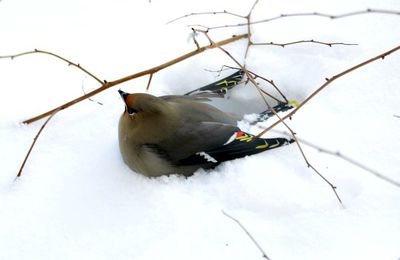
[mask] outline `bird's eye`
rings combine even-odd
[[[129,115],[134,115],[134,114],[139,112],[139,110],[134,109],[130,107],[127,107],[127,111]]]

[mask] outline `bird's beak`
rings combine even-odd
[[[126,102],[126,97],[130,94],[123,91],[120,89],[118,91],[124,102]]]

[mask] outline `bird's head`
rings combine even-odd
[[[125,104],[125,111],[128,115],[132,117],[136,115],[142,114],[156,114],[160,113],[165,110],[166,106],[166,102],[163,100],[154,96],[148,94],[140,93],[130,94],[125,92],[119,89],[118,91]]]

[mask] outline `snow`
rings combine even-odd
[[[339,204],[329,186],[307,166],[295,144],[223,164],[211,171],[200,170],[190,178],[175,176],[150,179],[129,170],[120,157],[117,141],[117,123],[123,108],[117,89],[133,92],[145,92],[147,77],[128,82],[103,92],[92,99],[98,102],[84,101],[55,115],[39,138],[19,180],[14,179],[33,138],[44,120],[26,126],[20,122],[72,99],[98,87],[97,83],[80,71],[52,57],[37,54],[12,60],[0,59],[1,83],[0,108],[0,154],[2,170],[0,176],[0,259],[223,259],[262,259],[262,254],[242,229],[221,212],[227,213],[240,221],[272,259],[398,259],[400,255],[400,189],[341,159],[302,145],[307,158],[327,178],[336,185],[344,206]],[[102,79],[110,81],[160,64],[195,49],[187,24],[226,24],[242,22],[239,18],[227,16],[197,16],[166,25],[169,20],[191,12],[223,10],[246,14],[253,2],[233,1],[99,1],[1,0],[0,5],[1,55],[36,49],[52,51],[79,63]],[[400,52],[387,57],[336,80],[308,103],[288,123],[300,138],[326,149],[337,151],[394,180],[400,181],[400,139],[399,98]],[[251,70],[272,79],[291,100],[302,101],[330,77],[367,59],[397,46],[400,41],[400,34],[396,33],[400,23],[400,16],[370,14],[334,20],[312,17],[288,18],[253,27],[254,41],[281,42],[311,39],[330,42],[358,43],[358,46],[326,46],[306,44],[285,47],[257,46],[251,48],[246,63]],[[214,81],[218,73],[207,72],[234,63],[219,50],[211,50],[155,74],[149,92],[156,95],[184,93]],[[335,14],[368,8],[400,10],[399,0],[335,1],[331,2],[310,0],[296,2],[284,0],[279,2],[261,1],[254,11],[254,20],[286,13],[318,11]],[[264,107],[255,89],[248,84],[233,91],[229,99],[240,103],[239,108],[261,111]],[[211,31],[210,36],[217,41],[235,34],[246,33],[245,27]],[[245,40],[225,46],[240,62],[244,60]],[[254,134],[260,133],[262,125],[249,126],[242,123],[244,128]],[[281,136],[285,128],[279,125],[270,135]],[[272,88],[262,83],[268,91]]]

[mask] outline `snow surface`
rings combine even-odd
[[[176,176],[149,179],[133,172],[122,162],[117,145],[117,123],[123,108],[117,89],[133,92],[145,92],[147,77],[128,82],[93,97],[98,102],[85,101],[57,114],[42,133],[19,181],[13,181],[30,143],[44,121],[22,126],[21,121],[65,102],[97,87],[97,83],[80,71],[52,57],[38,54],[10,60],[0,60],[1,93],[0,98],[0,259],[244,259],[262,259],[261,252],[235,222],[223,215],[222,210],[240,220],[272,259],[400,259],[400,189],[343,160],[308,147],[303,148],[310,162],[335,184],[345,206],[339,204],[329,186],[307,167],[295,145],[225,163],[211,172],[199,171],[188,179]],[[187,24],[225,24],[242,22],[239,18],[224,15],[193,17],[166,26],[166,21],[191,12],[225,10],[246,14],[253,1],[144,1],[99,1],[1,0],[0,5],[1,55],[36,49],[52,51],[79,63],[102,79],[113,80],[160,64],[194,49]],[[288,123],[300,138],[334,151],[338,151],[391,178],[400,181],[400,118],[400,53],[395,53],[384,59],[338,79],[301,109]],[[314,39],[319,41],[358,43],[358,46],[326,46],[307,44],[286,47],[260,46],[252,47],[246,62],[250,69],[274,80],[289,98],[302,101],[328,78],[366,59],[400,44],[400,16],[369,14],[332,21],[315,17],[288,18],[253,27],[254,41],[279,42]],[[150,92],[155,95],[183,93],[214,81],[217,74],[206,70],[217,70],[223,65],[235,65],[219,50],[212,50],[154,74]],[[284,1],[261,1],[254,12],[254,20],[286,13],[314,11],[336,13],[372,8],[400,10],[400,2],[395,0]],[[230,98],[257,111],[263,110],[263,103],[249,84],[234,90]],[[210,31],[213,40],[221,40],[233,34],[246,33],[246,28]],[[243,61],[246,42],[240,41],[226,47],[238,60]],[[255,135],[261,128],[244,126]]]

